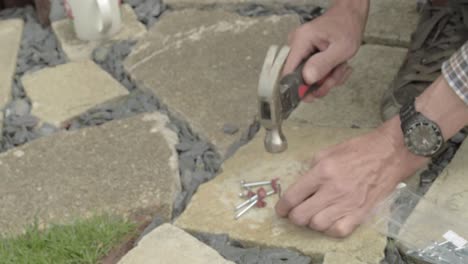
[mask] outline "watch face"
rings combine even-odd
[[[424,121],[419,121],[414,123],[409,126],[406,132],[405,138],[405,142],[408,147],[410,151],[418,155],[425,156],[430,156],[436,153],[442,146],[443,142],[443,138],[439,127],[432,122]]]

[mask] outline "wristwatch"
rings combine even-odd
[[[415,106],[415,99],[412,99],[409,103],[403,106],[400,110],[401,129],[402,129],[405,144],[410,152],[418,156],[433,157],[440,153],[444,148],[444,139],[440,127],[434,122],[426,117],[421,113],[416,111]]]

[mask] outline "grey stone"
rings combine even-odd
[[[406,49],[394,47],[389,47],[377,45],[363,45],[356,56],[350,61],[353,71],[348,81],[341,87],[334,88],[328,95],[323,98],[318,99],[311,103],[301,103],[297,109],[291,114],[290,119],[295,121],[309,123],[317,126],[336,127],[353,127],[357,126],[363,128],[377,127],[381,123],[380,110],[380,104],[383,93],[387,88],[393,79],[403,62],[406,55]]]
[[[163,264],[204,264],[208,263],[225,264],[233,263],[222,258],[216,251],[202,243],[194,237],[180,229],[169,224],[165,224],[157,228],[147,235],[139,242],[138,246],[133,249],[118,262],[120,264],[150,264],[154,263]]]
[[[41,70],[35,73],[25,75],[22,80],[25,90],[32,103],[32,114],[38,117],[42,120],[58,127],[66,126],[67,121],[100,104],[103,104],[113,100],[117,100],[129,94],[128,91],[119,83],[108,74],[91,61],[79,61]]]
[[[73,28],[72,20],[66,19],[60,20],[52,23],[52,27],[62,48],[69,60],[76,61],[90,58],[94,49],[100,46],[109,45],[117,41],[130,39],[131,40],[137,40],[146,34],[146,28],[137,19],[132,9],[129,5],[125,4],[121,6],[122,22],[122,29],[115,35],[108,39],[97,41],[83,41],[77,38]]]
[[[64,6],[64,1],[62,0],[50,0],[51,6],[49,16],[49,20],[52,22],[66,18],[66,14]]]
[[[236,7],[248,4],[256,4],[277,7],[281,6],[285,4],[296,5],[319,4],[323,6],[329,5],[328,4],[327,0],[166,0],[165,3],[172,8],[187,8],[200,7],[215,6],[225,8],[229,8]]]
[[[229,124],[224,124],[223,129],[223,131],[224,133],[232,135],[238,132],[239,131],[239,127],[235,126],[237,125]]]
[[[177,136],[166,127],[169,121],[167,117],[157,113],[151,113],[107,123],[99,127],[85,128],[77,131],[56,133],[52,136],[44,137],[25,145],[0,154],[0,215],[0,233],[7,232],[18,233],[37,219],[41,225],[45,223],[68,223],[79,217],[88,217],[94,214],[104,213],[117,214],[127,217],[134,213],[151,218],[156,214],[168,221],[172,215],[173,202],[180,189],[180,182],[178,173],[177,154],[174,146],[177,142]]]
[[[26,100],[22,99],[19,99],[12,101],[8,108],[7,107],[6,116],[13,115],[23,116],[29,114],[31,108],[29,104]]]
[[[297,16],[278,16],[250,18],[220,11],[206,11],[184,10],[163,15],[160,20],[150,31],[147,38],[141,41],[125,62],[125,67],[135,81],[155,93],[168,108],[179,118],[187,121],[200,136],[214,144],[222,155],[232,143],[238,140],[240,135],[228,135],[223,132],[223,124],[228,123],[238,126],[241,132],[248,129],[257,113],[257,103],[256,99],[258,78],[267,49],[271,44],[284,44],[286,33],[299,24]]]
[[[379,0],[377,1],[372,1],[370,7],[368,21],[364,35],[364,41],[367,43],[392,45],[408,47],[411,40],[411,35],[416,29],[419,19],[419,15],[417,11],[417,5],[415,0]],[[263,5],[268,8],[285,9],[285,6],[301,6],[314,5],[327,8],[331,5],[332,0],[167,0],[164,2],[172,8],[183,8],[192,7],[203,8],[215,6],[221,8],[231,10],[244,7],[251,8],[262,8]],[[252,10],[252,15],[265,15],[261,12]],[[244,11],[243,14],[249,14]],[[264,12],[267,14],[271,12]]]
[[[13,19],[9,20],[0,20],[0,40],[1,38],[0,47],[0,111],[2,111],[6,105],[11,100],[12,92],[12,87],[13,77],[15,73],[15,70],[18,52],[20,48],[20,43],[24,24],[22,20],[18,19]],[[1,129],[0,132],[1,135]]]

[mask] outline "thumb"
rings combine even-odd
[[[336,67],[340,64],[346,61],[346,56],[343,55],[343,48],[332,44],[326,49],[311,56],[306,63],[304,67],[302,72],[304,80],[306,84],[311,85],[321,80],[329,74]]]

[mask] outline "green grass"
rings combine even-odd
[[[119,244],[126,235],[130,234],[136,230],[136,225],[123,220],[108,216],[100,216],[85,220],[79,220],[70,225],[53,225],[45,230],[38,230],[37,224],[29,227],[23,235],[10,238],[0,237],[0,264],[79,264],[84,263],[95,264],[111,250],[115,246]]]

